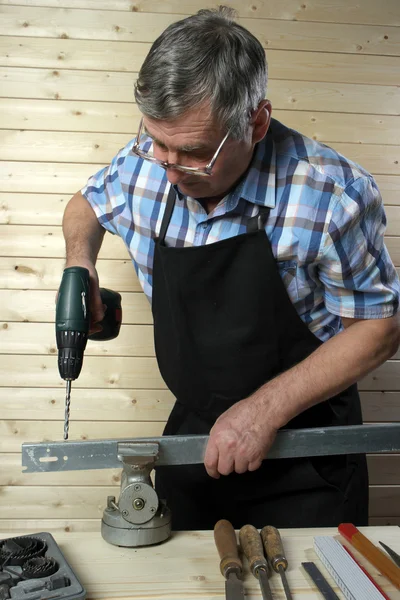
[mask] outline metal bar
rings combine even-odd
[[[28,443],[22,444],[22,462],[25,472],[47,472],[115,468],[121,467],[122,463],[118,459],[118,444],[128,443],[158,443],[159,453],[156,466],[199,464],[203,462],[208,436],[186,435],[188,436],[170,436],[150,438],[140,438],[127,440],[119,439],[84,441]],[[366,425],[289,430],[282,430],[278,432],[276,439],[266,458],[271,459],[331,455],[366,453],[387,453],[400,451],[400,423],[390,424]]]

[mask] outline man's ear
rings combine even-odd
[[[256,110],[252,116],[253,131],[252,136],[252,144],[256,144],[264,138],[268,130],[270,123],[272,110],[272,106],[269,100],[266,99],[261,102]]]

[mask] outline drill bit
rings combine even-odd
[[[65,407],[64,428],[64,440],[68,440],[69,424],[70,405],[71,385],[71,380],[67,380],[66,383],[66,390]]]

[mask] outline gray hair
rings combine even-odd
[[[154,42],[141,68],[135,87],[135,98],[139,108],[144,115],[155,119],[170,120],[180,116],[195,106],[208,102],[212,115],[226,132],[230,129],[233,139],[243,139],[247,136],[250,114],[265,97],[267,82],[267,64],[264,50],[260,42],[246,29],[233,20],[236,15],[234,10],[223,5],[214,10],[201,10],[196,14],[170,25]]]

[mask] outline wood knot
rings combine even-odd
[[[25,21],[25,23],[24,21],[22,25],[25,29],[26,28],[29,26],[29,23]]]
[[[131,404],[134,405],[138,402],[137,401],[134,397],[132,400],[131,398]]]
[[[55,399],[51,399],[50,403],[53,405],[57,402],[56,401]]]
[[[53,72],[52,70],[52,75],[54,76],[58,76],[60,75],[59,71],[55,70]]]
[[[66,33],[62,33],[60,36],[61,39],[69,39],[69,37]]]
[[[2,327],[2,328],[6,330],[7,328],[8,330],[8,324],[6,323],[4,323]]]
[[[118,32],[120,31],[120,27],[118,25],[114,25],[113,28],[114,31]]]
[[[387,40],[388,39],[388,35],[384,35],[384,39]]]
[[[70,532],[70,527],[68,526],[67,525],[64,529],[65,532]]]

